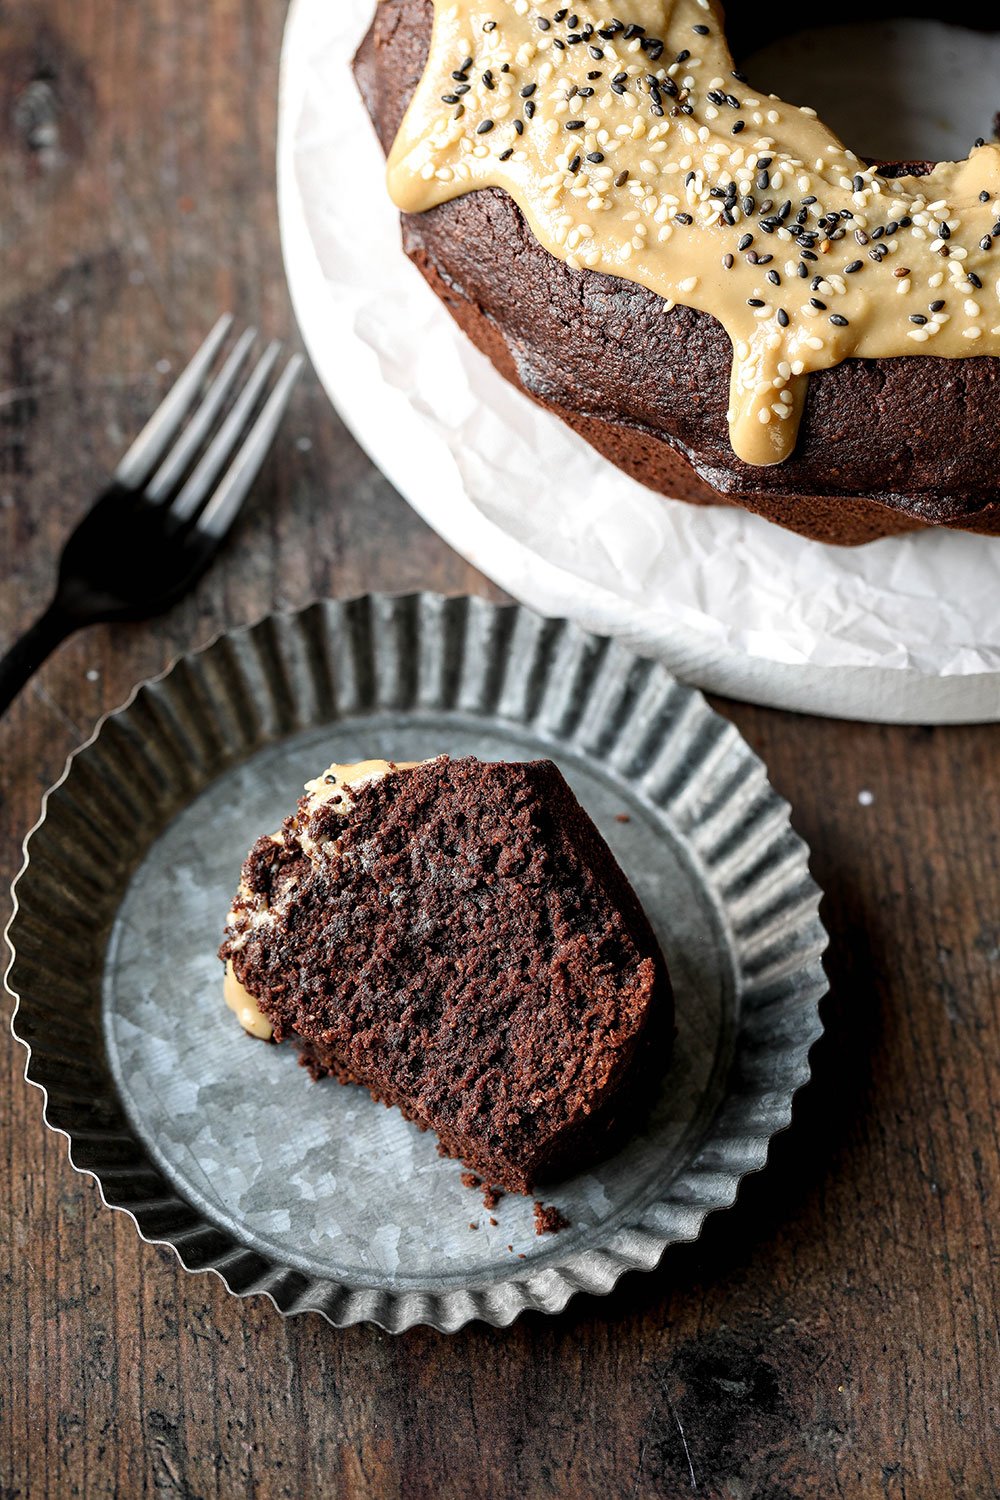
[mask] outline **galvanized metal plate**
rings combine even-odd
[[[606,1293],[625,1269],[655,1267],[668,1244],[696,1237],[707,1213],[732,1203],[742,1175],[763,1165],[770,1136],[789,1122],[792,1094],[808,1077],[808,1049],[819,1034],[825,940],[806,854],[759,760],[698,694],[619,645],[515,607],[422,595],[324,604],[226,636],[139,689],[71,760],[28,841],[15,895],[9,987],[20,996],[14,1031],[29,1049],[28,1079],[46,1091],[46,1122],[68,1135],[73,1164],[97,1177],[107,1203],[130,1211],[145,1238],[173,1245],[188,1269],[214,1268],[236,1293],[266,1292],[284,1313],[315,1309],[339,1325],[370,1319],[396,1332],[421,1321],[449,1331],[476,1317],[505,1325],[527,1307],[558,1312],[577,1289]],[[634,883],[665,949],[677,993],[678,1037],[657,1105],[647,1125],[613,1158],[547,1191],[572,1226],[556,1236],[535,1236],[530,1201],[508,1194],[489,1215],[433,1141],[357,1089],[310,1082],[291,1051],[246,1039],[223,1004],[216,945],[248,845],[290,811],[304,781],[333,759],[418,758],[443,752],[497,758],[549,756],[559,764]]]

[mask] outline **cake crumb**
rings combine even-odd
[[[547,1233],[557,1233],[569,1226],[569,1222],[555,1206],[545,1206],[541,1201],[534,1201],[534,1218],[536,1235],[540,1236]]]
[[[468,1226],[470,1231],[477,1231],[479,1227],[478,1223],[470,1222]]]
[[[514,1245],[510,1244],[507,1247],[508,1252],[509,1252],[513,1253],[513,1246]]]
[[[623,824],[627,824],[631,822],[631,818],[630,814],[622,812],[615,815],[616,822]]]
[[[478,1188],[481,1184],[481,1179],[473,1172],[468,1170],[461,1173],[461,1181],[464,1187],[471,1189]]]
[[[494,1216],[489,1216],[489,1222],[491,1226],[495,1227],[498,1225],[498,1221]]]
[[[483,1198],[483,1205],[486,1209],[491,1210],[495,1208],[503,1196],[503,1191],[497,1188],[488,1185],[484,1187]],[[478,1181],[475,1185],[479,1185]]]

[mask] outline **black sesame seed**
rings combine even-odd
[[[749,298],[747,301],[747,305],[754,308],[760,308],[766,305],[762,299],[756,298]]]
[[[790,322],[789,316],[784,309],[779,309],[777,313],[777,321],[781,327],[788,327]]]
[[[854,260],[845,267],[845,274],[853,274],[863,269],[864,262],[861,260]]]
[[[832,325],[839,327],[845,327],[849,326],[848,319],[840,314],[832,314],[829,320]]]
[[[748,233],[742,236],[738,243],[738,250],[741,252],[749,248],[753,241],[753,236]]]
[[[914,324],[921,326],[925,325],[928,321],[927,317],[921,314],[911,314],[909,317],[909,321]]]
[[[722,263],[725,269],[730,270],[733,268],[734,262],[734,257],[731,253],[727,253],[723,258]]]
[[[982,290],[983,284],[979,276],[974,271],[969,271],[967,274],[967,280],[977,289]]]

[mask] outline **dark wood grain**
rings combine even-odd
[[[42,1129],[39,1096],[23,1086],[21,1049],[0,1043],[0,1496],[112,1496],[525,1496],[928,1497],[993,1496],[1000,1490],[997,1269],[1000,946],[1000,748],[996,729],[882,729],[721,704],[767,760],[813,853],[833,940],[827,1035],[815,1052],[816,1075],[766,1173],[748,1183],[736,1210],[711,1221],[699,1244],[670,1253],[659,1275],[632,1278],[609,1300],[578,1300],[561,1319],[526,1317],[506,1333],[475,1327],[449,1339],[424,1330],[396,1339],[369,1327],[337,1332],[313,1317],[283,1322],[266,1302],[233,1300],[214,1278],[182,1274],[171,1254],[148,1247],[68,1166],[64,1143]],[[283,7],[251,0],[0,0],[0,643],[9,640],[44,603],[60,538],[169,378],[157,359],[177,367],[224,305],[275,335],[291,331],[274,215],[274,103]],[[495,591],[424,528],[353,445],[312,380],[301,386],[267,479],[236,539],[195,595],[155,625],[92,630],[65,645],[0,726],[0,874],[7,883],[43,790],[99,715],[179,651],[274,607],[371,588]]]

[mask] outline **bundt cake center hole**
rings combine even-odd
[[[977,138],[995,137],[1000,98],[1000,33],[913,16],[792,30],[739,58],[752,83],[797,104],[809,105],[859,155],[884,162],[963,160]],[[960,4],[955,14],[966,15]]]

